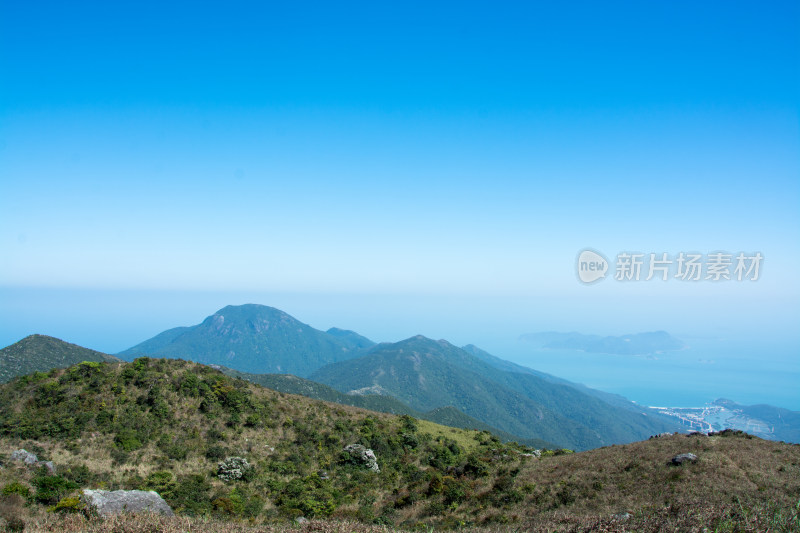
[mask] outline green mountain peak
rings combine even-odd
[[[84,361],[99,362],[120,362],[121,360],[116,357],[69,343],[57,338],[39,334],[33,334],[11,345],[0,350],[0,382],[6,382],[14,377],[28,374],[37,371],[48,371],[54,368],[64,368]]]
[[[253,373],[289,373],[304,377],[321,366],[361,355],[365,349],[372,345],[368,339],[333,335],[316,329],[275,308],[256,304],[246,304],[225,307],[206,318],[198,325],[168,330],[119,354],[127,359],[142,356],[151,356],[188,359],[205,364],[215,364]]]

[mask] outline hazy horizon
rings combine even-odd
[[[800,411],[800,390],[793,386],[800,378],[800,362],[796,355],[800,342],[796,329],[775,330],[762,336],[730,327],[699,328],[687,322],[666,327],[655,325],[652,319],[579,323],[568,318],[569,305],[556,314],[545,308],[531,309],[516,316],[500,315],[509,299],[471,299],[460,296],[441,297],[405,295],[377,295],[262,294],[260,300],[242,300],[242,294],[127,291],[38,291],[47,306],[44,314],[34,295],[37,291],[0,289],[6,302],[24,302],[28,307],[17,305],[14,313],[0,313],[4,326],[0,334],[0,345],[8,345],[28,334],[42,333],[106,353],[117,353],[175,326],[193,326],[228,304],[256,303],[276,307],[319,330],[337,327],[353,330],[377,342],[396,342],[417,334],[446,340],[458,346],[473,344],[499,357],[604,391],[617,393],[641,404],[680,407],[700,406],[723,396],[743,404],[769,404]],[[550,330],[573,331],[602,335],[618,335],[665,329],[688,345],[689,349],[652,356],[617,356],[606,354],[588,354],[567,350],[542,350],[518,339],[521,334]],[[75,308],[75,300],[85,300],[86,306]]]

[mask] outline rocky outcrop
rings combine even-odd
[[[153,491],[127,490],[108,491],[104,490],[84,490],[80,498],[89,510],[95,512],[102,517],[122,513],[132,513],[145,512],[156,513],[168,516],[174,516],[173,510],[159,494]]]
[[[672,465],[681,465],[684,463],[691,463],[696,462],[698,458],[695,454],[689,453],[685,453],[674,456],[671,460]]]
[[[345,455],[345,461],[363,466],[374,472],[379,473],[380,469],[377,463],[377,459],[373,451],[360,444],[349,444],[343,450],[343,455]]]
[[[13,461],[22,461],[25,465],[36,468],[41,467],[45,467],[50,475],[54,475],[56,471],[55,467],[52,461],[40,461],[37,456],[37,455],[24,449],[19,449],[11,453],[10,459]]]

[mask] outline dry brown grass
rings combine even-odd
[[[26,513],[24,507],[24,499],[18,494],[4,495],[0,497],[0,520],[4,524],[6,531],[22,531],[26,523]]]
[[[24,531],[34,533],[163,533],[273,533],[293,532],[297,533],[301,531],[327,533],[387,533],[387,528],[379,526],[367,526],[354,522],[312,521],[302,525],[283,524],[279,525],[256,525],[243,522],[222,521],[210,519],[183,517],[165,517],[157,515],[141,514],[139,515],[119,515],[103,519],[88,519],[81,515],[56,516],[52,515],[41,518],[30,524]]]
[[[598,449],[572,455],[534,461],[522,471],[517,481],[518,486],[534,486],[528,501],[534,505],[528,507],[528,513],[540,513],[549,506],[568,507],[573,514],[611,514],[644,510],[658,511],[666,507],[687,502],[713,502],[718,505],[744,501],[774,502],[786,506],[793,506],[800,498],[800,447],[741,436],[697,436],[675,435],[670,437]],[[690,451],[698,456],[698,463],[674,466],[669,463],[672,456]]]
[[[576,516],[564,511],[534,518],[523,525],[498,525],[478,527],[464,527],[459,529],[479,533],[516,533],[520,531],[535,533],[555,532],[574,533],[630,532],[653,533],[667,532],[684,533],[728,532],[732,533],[797,532],[800,527],[797,508],[792,516],[776,516],[773,510],[738,508],[734,506],[723,509],[701,502],[693,502],[690,506],[665,508],[655,512],[635,515],[625,519],[612,517]],[[305,523],[257,524],[188,517],[165,517],[156,515],[142,514],[125,516],[119,515],[105,519],[87,518],[82,515],[43,515],[29,520],[24,531],[34,533],[257,533],[385,533],[404,530],[385,526],[369,525],[353,521],[313,520]],[[435,529],[421,525],[414,530],[429,533]]]

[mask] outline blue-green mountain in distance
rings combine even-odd
[[[345,393],[362,393],[390,395],[418,410],[428,411],[437,407],[452,406],[464,413],[504,431],[525,438],[539,438],[578,450],[639,440],[661,432],[678,430],[678,426],[670,419],[656,415],[630,402],[623,408],[584,391],[578,386],[559,383],[557,378],[546,379],[535,372],[498,359],[484,352],[481,357],[462,349],[442,340],[435,341],[419,335],[400,342],[378,344],[362,357],[329,365],[313,373],[309,378],[329,385]]]
[[[284,312],[268,306],[249,304],[237,306],[228,306],[211,315],[199,325],[170,329],[117,355],[129,360],[141,356],[180,358],[206,364],[215,364],[253,373],[285,373],[305,377],[322,366],[362,355],[366,349],[373,345],[372,341],[353,332],[335,329],[330,332],[319,331],[301,322]]]
[[[408,415],[447,426],[465,429],[472,429],[491,432],[505,442],[514,441],[537,448],[556,449],[558,445],[539,439],[524,439],[500,430],[486,423],[469,416],[451,406],[436,408],[426,412],[421,412],[390,396],[374,394],[345,394],[327,385],[291,375],[281,374],[250,374],[219,366],[220,371],[230,376],[240,378],[276,391],[304,396],[309,398],[358,407],[373,411],[401,415]]]

